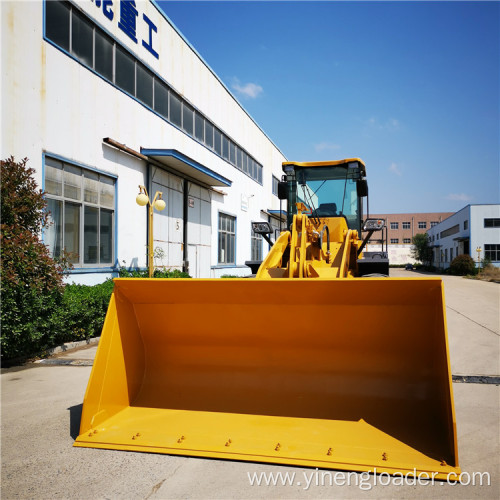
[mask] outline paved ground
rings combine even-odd
[[[2,401],[2,498],[137,498],[148,499],[171,498],[480,498],[498,499],[500,495],[499,455],[500,387],[494,384],[453,383],[454,389],[460,462],[463,471],[469,474],[486,471],[490,477],[490,485],[450,485],[441,482],[434,485],[373,485],[376,477],[364,478],[358,473],[350,477],[351,486],[329,485],[334,472],[260,464],[79,448],[73,448],[72,444],[78,432],[81,404],[91,368],[88,364],[93,358],[96,348],[91,347],[56,356],[62,362],[77,362],[82,364],[58,365],[41,363],[3,370],[1,377]],[[444,276],[452,370],[453,374],[499,376],[500,342],[499,301],[500,285]],[[251,486],[247,474],[263,473],[295,474],[294,485]],[[392,274],[396,276],[419,276],[414,272],[396,270]]]

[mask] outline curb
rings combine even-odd
[[[96,338],[91,338],[87,340],[71,342],[68,342],[56,347],[48,349],[44,352],[48,355],[52,355],[61,353],[70,350],[81,347],[98,343],[101,337],[94,337]]]

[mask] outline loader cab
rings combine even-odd
[[[301,163],[290,162],[282,163],[286,178],[286,191],[284,182],[281,187],[281,191],[287,200],[287,227],[291,226],[293,219],[293,215],[297,213],[296,203],[301,202],[311,209],[311,218],[322,218],[341,217],[345,218],[349,228],[356,230],[361,234],[363,215],[363,205],[362,200],[367,194],[366,171],[364,163],[359,159],[346,159],[341,161],[327,162]]]

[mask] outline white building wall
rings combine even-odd
[[[391,244],[387,246],[387,252],[389,260],[389,265],[401,265],[410,263],[414,265],[417,261],[412,257],[411,252],[412,245],[395,244]],[[386,252],[386,245],[383,246],[375,244],[366,244],[366,251],[371,252]]]
[[[484,227],[484,219],[500,219],[500,204],[494,205],[471,205],[470,209],[471,229],[470,239],[471,243],[471,254],[476,262],[477,260],[477,254],[476,249],[481,248],[480,258],[484,260],[485,254],[485,245],[500,245],[500,227]],[[497,267],[500,267],[500,261],[494,261],[491,263]]]
[[[199,276],[227,274],[249,274],[243,262],[250,259],[250,222],[265,219],[260,211],[279,208],[279,200],[272,193],[272,175],[281,178],[283,155],[248,115],[216,76],[151,2],[138,1],[137,45],[118,28],[118,2],[114,2],[115,18],[110,22],[94,2],[77,2],[78,6],[118,41],[128,47],[139,59],[162,77],[182,96],[203,113],[224,132],[263,165],[263,182],[262,186],[202,145],[43,39],[44,2],[0,2],[2,73],[2,127],[0,136],[2,158],[13,155],[18,159],[28,156],[30,166],[35,167],[37,184],[43,186],[43,153],[56,155],[66,160],[117,176],[116,203],[116,259],[120,265],[146,267],[146,209],[135,204],[139,184],[147,185],[147,163],[103,143],[103,138],[109,137],[137,151],[141,148],[175,149],[232,181],[232,187],[222,188],[223,194],[190,183],[190,194],[196,201],[193,213],[189,212],[188,243],[199,247],[191,250]],[[179,267],[179,254],[182,250],[182,207],[179,203],[179,190],[170,184],[180,183],[174,174],[159,173],[152,176],[152,197],[156,188],[167,188],[167,211],[155,215],[155,244],[167,251],[167,266]],[[217,269],[217,226],[219,211],[237,216],[236,265],[231,269]],[[144,12],[159,28],[153,44],[159,55],[158,60],[140,46],[140,39],[148,37],[140,18]],[[80,281],[102,279],[106,276],[75,276]]]
[[[428,231],[431,246],[433,246],[434,258],[434,265],[445,269],[449,267],[453,259],[458,255],[466,253],[472,257],[477,265],[478,257],[477,248],[481,248],[480,258],[484,259],[485,244],[495,244],[500,245],[500,228],[484,228],[484,218],[493,218],[500,219],[500,205],[496,205],[468,205]],[[443,237],[442,233],[458,225],[458,231]],[[492,262],[495,266],[500,267],[500,261]]]
[[[433,265],[440,268],[448,268],[453,258],[460,254],[467,253],[467,242],[470,237],[470,226],[469,205],[462,209],[427,231],[433,251]],[[456,226],[458,225],[458,231],[448,236],[442,237],[442,233]]]

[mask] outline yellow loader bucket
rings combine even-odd
[[[332,280],[250,279],[195,280],[189,279],[117,279],[85,397],[80,432],[74,446],[198,456],[350,470],[417,474],[425,472],[443,480],[449,472],[459,474],[455,423],[442,284],[440,279],[365,278]]]

